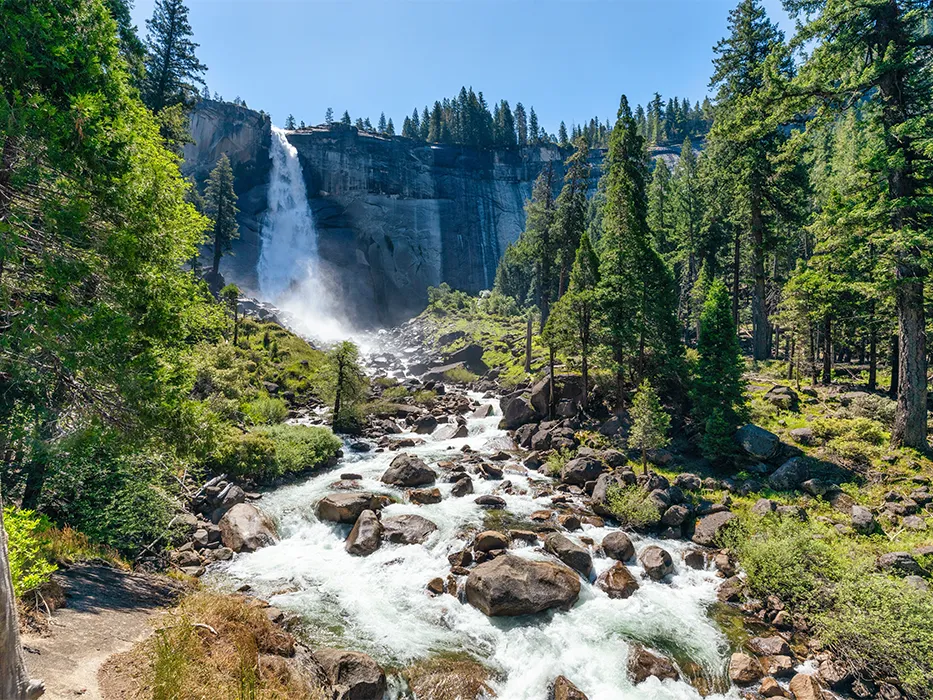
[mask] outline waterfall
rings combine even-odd
[[[268,209],[263,221],[260,254],[257,268],[260,291],[263,297],[276,305],[286,313],[290,325],[298,333],[325,342],[347,338],[351,333],[343,320],[334,292],[335,284],[319,258],[317,235],[312,214],[307,200],[306,187],[296,148],[289,143],[284,130],[273,126],[270,153],[272,163],[268,196]]]

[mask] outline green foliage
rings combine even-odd
[[[716,433],[706,441],[704,453],[709,457],[716,457],[729,453],[708,451],[726,448],[724,436],[731,436],[747,417],[747,403],[742,376],[744,365],[733,319],[731,313],[731,302],[724,284],[716,279],[710,288],[700,319],[700,330],[698,346],[698,360],[695,367],[691,397],[693,404],[693,418],[703,429],[704,435],[709,428]]]
[[[661,515],[657,506],[649,497],[648,493],[638,486],[625,487],[618,485],[611,485],[607,491],[607,500],[610,511],[623,527],[643,528],[657,523]]]
[[[322,374],[324,395],[332,402],[333,410],[332,418],[335,429],[342,429],[348,432],[356,432],[359,427],[360,404],[367,390],[366,376],[359,363],[359,350],[351,341],[344,341],[337,344],[328,352]]]
[[[462,367],[455,367],[444,372],[444,379],[455,384],[470,384],[478,379],[479,376]]]
[[[197,98],[197,84],[204,85],[201,75],[208,69],[197,58],[195,54],[198,44],[192,41],[193,32],[188,19],[188,9],[183,0],[156,0],[152,18],[146,22],[148,33],[146,41],[146,73],[142,91],[146,103],[155,113],[174,104],[192,104]]]
[[[286,403],[281,399],[262,395],[247,403],[244,409],[244,413],[256,424],[272,424],[281,423],[288,417],[288,408]]]
[[[3,526],[6,531],[10,570],[15,596],[20,597],[37,588],[50,579],[51,574],[58,568],[45,558],[41,550],[41,520],[31,511],[18,509],[8,505],[3,510]]]
[[[553,450],[548,454],[545,465],[545,472],[550,476],[554,478],[559,478],[564,466],[575,457],[575,450],[566,448],[558,450]]]
[[[443,283],[437,287],[429,287],[427,291],[428,301],[428,310],[434,313],[441,315],[471,308],[473,304],[473,300],[466,293],[452,289],[447,283]]]
[[[629,447],[641,451],[643,465],[647,468],[647,451],[661,448],[668,444],[669,440],[667,433],[671,420],[670,415],[665,411],[655,390],[648,379],[644,379],[635,394],[630,413],[632,424],[629,435],[628,442]]]
[[[867,418],[844,419],[821,416],[817,418],[810,424],[814,435],[817,439],[828,440],[841,437],[846,439],[866,442],[872,445],[881,445],[886,438],[883,428],[876,422]]]
[[[214,457],[213,465],[216,472],[224,472],[235,478],[244,478],[260,484],[280,477],[316,469],[326,464],[335,457],[342,446],[341,441],[328,429],[319,427],[281,424],[265,427],[255,428],[249,432],[233,435],[221,445]]]

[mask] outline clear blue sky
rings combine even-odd
[[[412,109],[455,94],[463,84],[483,91],[490,104],[502,98],[534,107],[543,126],[553,133],[560,121],[581,123],[594,116],[615,118],[620,94],[626,93],[632,103],[646,104],[654,91],[697,100],[707,95],[713,45],[725,34],[728,13],[738,0],[408,0],[187,0],[200,60],[208,66],[207,84],[229,100],[239,95],[253,108],[267,110],[279,126],[290,113],[312,125],[323,121],[326,108],[331,105],[338,117],[347,108],[353,118],[369,116],[374,124],[383,110],[399,128]],[[145,36],[145,19],[151,16],[154,0],[137,0],[133,15],[141,35]],[[770,14],[790,36],[793,27],[776,0],[764,0]]]

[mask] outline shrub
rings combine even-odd
[[[849,407],[849,411],[856,417],[866,418],[875,421],[888,428],[893,427],[896,409],[896,401],[885,397],[871,394],[863,397],[858,397],[852,400]]]
[[[267,428],[257,429],[260,435],[270,438],[275,446],[275,460],[278,473],[300,472],[323,466],[336,456],[343,444],[329,429],[321,427],[294,425],[278,425]]]
[[[281,399],[263,395],[246,404],[244,411],[254,424],[275,424],[283,422],[288,417],[288,409],[286,403]]]
[[[660,518],[660,513],[656,504],[649,498],[649,494],[637,486],[630,486],[626,487],[614,485],[607,490],[607,500],[609,508],[615,518],[624,526],[639,528],[643,528],[657,523]]]
[[[3,512],[4,528],[7,532],[9,563],[14,593],[18,598],[47,582],[57,567],[43,555],[40,536],[42,527],[40,519],[31,511],[17,509],[8,505]]]
[[[417,391],[412,395],[411,400],[415,405],[423,405],[429,407],[433,405],[437,395],[436,391],[432,390],[423,389]]]
[[[233,434],[219,449],[213,460],[213,466],[216,471],[224,472],[234,478],[248,478],[257,481],[262,481],[277,475],[276,460],[276,445],[271,438],[258,431],[239,434]]]
[[[559,478],[564,466],[575,456],[575,449],[564,449],[551,451],[547,458],[545,466],[545,470],[547,474],[555,478]]]
[[[455,367],[444,372],[444,378],[451,383],[460,384],[468,384],[478,379],[479,376],[462,367]]]
[[[700,442],[701,453],[708,459],[722,459],[734,454],[736,450],[733,427],[726,419],[721,409],[715,408],[706,423]]]
[[[873,445],[881,445],[886,438],[883,428],[880,424],[867,418],[843,418],[821,417],[814,420],[811,425],[814,434],[817,438],[825,440],[842,437],[848,440],[858,440]]]

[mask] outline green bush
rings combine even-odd
[[[478,379],[479,376],[462,367],[455,367],[444,372],[444,378],[451,383],[462,384],[468,384]]]
[[[624,526],[639,528],[643,528],[659,522],[660,513],[658,508],[650,498],[648,493],[638,486],[630,486],[626,487],[614,485],[607,490],[607,500],[609,508],[615,518]]]
[[[275,424],[283,422],[288,417],[288,408],[285,402],[281,399],[263,395],[246,404],[244,411],[249,418],[256,424]]]
[[[553,450],[549,453],[545,465],[545,472],[553,478],[559,478],[565,465],[575,457],[575,449],[566,449]]]
[[[408,396],[409,392],[407,388],[401,385],[395,385],[387,388],[383,391],[381,396],[383,400],[390,401],[397,401]]]
[[[19,597],[39,587],[49,579],[57,567],[43,555],[40,534],[42,527],[41,520],[31,511],[17,509],[9,505],[3,510],[4,528],[7,534],[10,571],[15,595]]]
[[[866,396],[853,399],[850,404],[849,411],[854,416],[873,420],[888,428],[893,427],[896,410],[896,401],[885,397],[871,394]]]
[[[848,440],[855,440],[862,441],[871,445],[880,445],[885,441],[886,437],[882,426],[877,422],[864,417],[856,418],[843,418],[821,417],[814,420],[811,425],[814,435],[818,438],[824,440],[830,440],[834,438],[844,438]]]
[[[247,433],[233,436],[215,455],[214,468],[236,478],[242,478],[261,483],[287,474],[302,472],[322,466],[332,459],[342,447],[342,443],[329,429],[321,427],[281,424],[272,426],[256,428]]]
[[[928,592],[919,590],[900,579],[892,578],[863,567],[850,570],[841,582],[833,587],[830,604],[815,614],[815,630],[823,644],[829,647],[846,666],[861,674],[871,675],[876,678],[892,676],[898,678],[912,698],[932,698],[933,692],[930,681],[933,676],[933,596]]]
[[[257,431],[233,435],[218,449],[213,461],[215,471],[223,472],[234,478],[249,478],[259,482],[277,476],[276,453],[276,445],[271,438]]]

